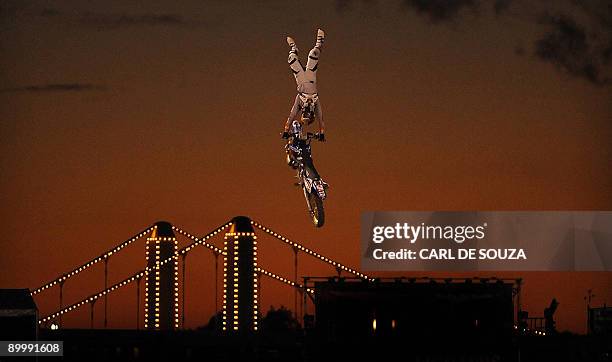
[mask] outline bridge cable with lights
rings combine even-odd
[[[158,222],[96,257],[41,286],[32,290],[31,294],[35,296],[55,286],[59,286],[59,309],[39,319],[39,324],[62,323],[62,315],[89,304],[90,308],[90,328],[94,327],[94,305],[100,298],[104,298],[104,328],[108,327],[108,294],[136,282],[137,301],[136,326],[140,329],[140,314],[141,280],[145,278],[145,293],[144,324],[145,329],[157,330],[176,329],[185,325],[185,270],[187,254],[196,247],[203,246],[211,251],[215,259],[215,311],[218,310],[218,288],[219,256],[223,256],[223,330],[231,333],[257,331],[259,314],[258,303],[260,290],[259,279],[264,276],[294,288],[294,310],[297,318],[298,294],[302,294],[304,298],[303,314],[306,303],[306,295],[312,297],[314,290],[298,281],[298,254],[302,252],[334,267],[339,277],[343,271],[367,281],[373,279],[358,271],[291,240],[263,225],[244,216],[238,216],[199,238],[188,232],[167,222]],[[257,263],[257,237],[254,227],[290,246],[294,253],[294,275],[292,280],[267,270]],[[109,286],[108,277],[109,262],[112,256],[148,234],[146,244],[146,267],[118,282]],[[63,306],[63,288],[67,280],[101,262],[104,262],[104,289],[74,303]],[[214,245],[208,240],[229,228],[225,233],[223,249]],[[178,250],[177,233],[191,240],[190,244]],[[179,265],[182,266],[182,292],[179,294]]]

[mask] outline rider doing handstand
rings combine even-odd
[[[291,37],[287,37],[287,42],[291,48],[289,52],[288,62],[297,84],[297,94],[289,116],[284,126],[283,138],[289,138],[289,131],[292,123],[295,119],[303,124],[305,120],[309,126],[316,117],[319,127],[319,133],[318,140],[325,141],[323,116],[320,102],[318,98],[316,73],[320,54],[325,35],[323,30],[318,29],[316,42],[314,47],[310,51],[308,55],[308,60],[305,67],[302,64],[298,57],[298,49],[294,41]]]

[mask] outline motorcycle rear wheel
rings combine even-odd
[[[317,227],[322,227],[324,223],[325,219],[324,209],[323,206],[323,202],[319,196],[315,193],[308,193],[305,189],[304,192],[307,199],[309,211],[310,216],[313,223]]]

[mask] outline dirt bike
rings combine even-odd
[[[304,133],[302,125],[299,121],[294,120],[291,126],[289,141],[286,146],[287,156],[287,161],[290,166],[297,170],[297,176],[298,181],[296,185],[301,187],[306,200],[309,213],[312,221],[317,228],[323,226],[325,220],[323,202],[327,195],[328,184],[322,180],[315,167],[312,160],[310,143],[312,139],[319,139],[320,135],[308,132]]]

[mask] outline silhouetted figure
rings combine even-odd
[[[544,309],[545,326],[545,330],[546,334],[552,334],[556,333],[556,330],[554,318],[554,314],[559,304],[555,298],[553,298],[550,304],[550,306]]]

